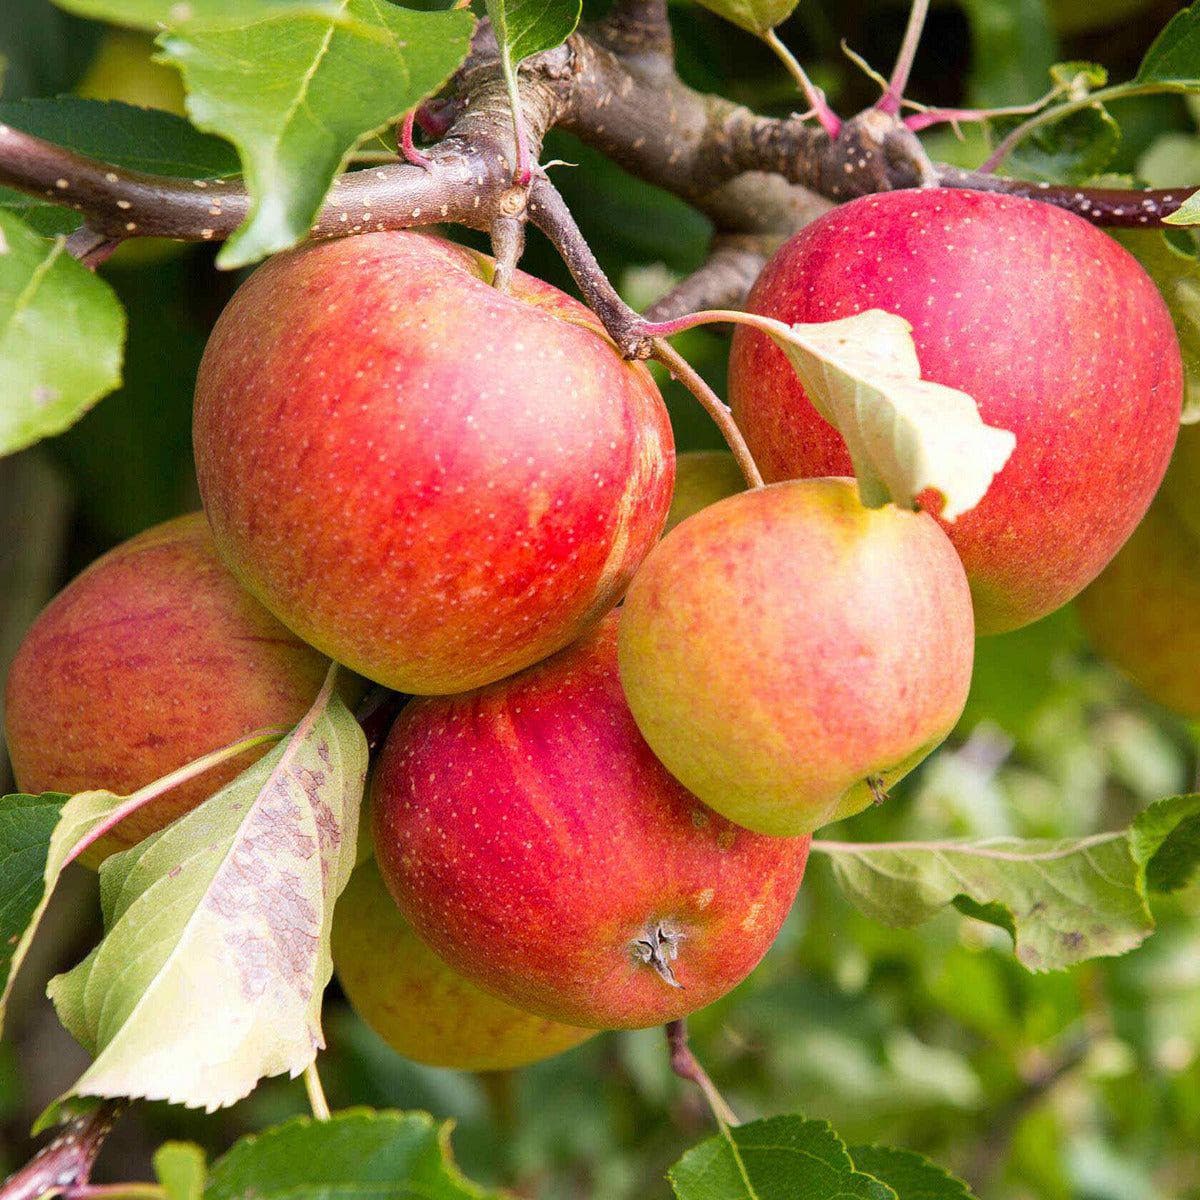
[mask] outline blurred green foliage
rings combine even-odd
[[[1020,967],[1000,930],[951,914],[911,932],[883,928],[854,912],[835,889],[827,864],[816,854],[795,913],[761,969],[736,993],[692,1021],[696,1050],[741,1115],[795,1111],[830,1119],[847,1139],[913,1147],[960,1173],[988,1200],[1184,1200],[1200,1196],[1200,900],[1195,889],[1157,903],[1158,932],[1138,952],[1062,974],[1033,976]],[[1196,731],[1152,708],[1087,651],[1069,610],[1022,632],[980,642],[971,700],[955,738],[882,808],[855,820],[850,838],[1073,835],[1122,826],[1150,799],[1193,786],[1197,755]],[[328,1008],[329,1052],[320,1060],[331,1102],[417,1107],[457,1119],[456,1152],[468,1174],[550,1200],[630,1200],[665,1196],[664,1169],[709,1129],[699,1098],[671,1077],[659,1031],[609,1035],[519,1074],[485,1079],[419,1067],[399,1059],[353,1016],[334,990]],[[34,452],[54,466],[72,503],[60,580],[121,538],[198,503],[189,452],[191,388],[207,330],[238,280],[214,271],[210,248],[183,247],[148,256],[122,253],[103,270],[131,313],[127,382],[68,434]],[[1049,63],[1068,58],[1102,60],[1115,80],[1129,77],[1152,37],[1178,7],[1170,0],[968,0],[935,4],[909,93],[928,105],[1012,104],[1044,93]],[[686,206],[643,185],[566,135],[552,135],[544,157],[571,163],[551,169],[602,264],[632,303],[646,304],[703,259],[709,227]],[[0,1053],[0,1173],[24,1160],[31,1117],[70,1077],[79,1057],[38,992],[46,976],[74,962],[96,934],[91,878],[82,873],[51,911],[46,940]],[[876,85],[839,52],[840,39],[886,71],[907,15],[894,0],[805,0],[781,33],[843,113],[872,102]],[[38,0],[5,0],[0,30],[3,99],[52,95],[76,88],[104,33]],[[672,5],[682,74],[692,83],[777,114],[800,106],[785,75],[765,48],[707,11],[682,1]],[[273,1080],[236,1108],[210,1116],[150,1104],[122,1124],[97,1178],[147,1177],[150,1151],[164,1138],[191,1138],[217,1153],[241,1133],[306,1109],[301,1085]],[[1142,174],[1157,184],[1200,183],[1200,134],[1187,103],[1161,98],[1114,108],[1124,138],[1107,169]],[[682,391],[669,393],[681,449],[719,445],[717,433]],[[715,386],[723,387],[725,340],[697,331],[677,344]],[[929,133],[931,152],[969,165],[987,153],[978,131]],[[570,284],[553,251],[533,238],[525,267],[566,287]]]

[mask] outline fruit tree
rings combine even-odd
[[[1168,0],[800,0],[8,0],[0,33],[0,638],[5,756],[0,769],[0,1200],[319,1200],[326,1197],[749,1200],[1116,1200],[1200,1195],[1200,570],[1200,12]]]

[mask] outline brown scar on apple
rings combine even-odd
[[[874,775],[869,775],[864,779],[871,792],[875,805],[880,805],[890,798],[884,784],[883,776]]]
[[[686,935],[662,922],[651,922],[645,929],[642,937],[634,940],[631,944],[632,953],[639,962],[651,966],[669,986],[682,990],[684,986],[677,980],[670,965],[678,956],[678,944]]]

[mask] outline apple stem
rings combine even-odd
[[[502,214],[493,221],[490,232],[490,236],[495,262],[495,268],[492,281],[493,287],[502,292],[508,292],[518,262],[523,254],[525,243],[525,223],[523,217]]]
[[[810,106],[812,116],[816,118],[831,140],[836,139],[841,129],[842,121],[829,105],[824,91],[814,84],[800,63],[778,36],[773,28],[762,35],[762,39],[782,62],[797,84]]]
[[[723,1130],[738,1126],[740,1122],[694,1054],[689,1045],[686,1019],[682,1018],[667,1023],[665,1030],[669,1048],[671,1069],[680,1078],[690,1081],[700,1088],[718,1124]]]
[[[330,1119],[331,1113],[314,1059],[305,1069],[303,1075],[305,1087],[310,1107],[314,1118],[319,1121],[325,1121]]]
[[[687,361],[665,341],[656,337],[652,344],[652,357],[668,368],[702,405],[719,428],[750,488],[764,487],[764,480],[741,432],[733,418],[731,411]]]
[[[409,163],[428,171],[433,166],[433,160],[414,145],[414,126],[418,110],[414,108],[408,111],[403,120],[399,142],[399,148],[404,159]]]
[[[92,229],[85,224],[67,236],[66,250],[88,269],[94,271],[107,260],[120,246],[124,239],[110,236]]]

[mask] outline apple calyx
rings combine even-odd
[[[889,795],[886,789],[882,775],[867,775],[864,780],[872,795],[874,803],[877,806],[882,804],[889,799]]]
[[[638,961],[652,967],[670,987],[683,990],[683,985],[676,978],[670,964],[678,958],[679,944],[686,935],[663,922],[651,922],[646,927],[641,938],[635,939],[631,944],[632,953]]]

